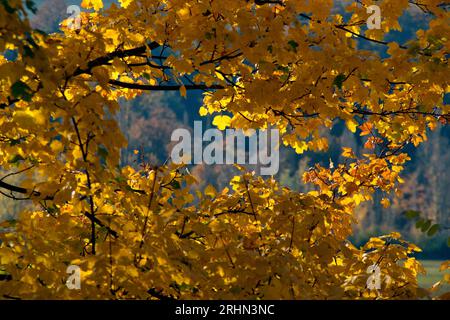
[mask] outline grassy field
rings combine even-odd
[[[420,261],[427,271],[427,275],[420,275],[418,279],[420,286],[427,288],[431,287],[435,283],[443,279],[444,272],[439,272],[439,268],[442,261],[434,260],[423,260]],[[442,293],[450,290],[450,285],[446,284],[447,285],[442,285],[438,292],[436,294]]]

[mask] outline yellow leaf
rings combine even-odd
[[[118,30],[108,29],[102,33],[103,37],[109,41],[107,42],[111,42],[112,44],[112,49],[116,47],[120,44],[121,40],[120,38],[119,40],[120,35],[119,32],[116,31]]]
[[[13,118],[14,122],[18,123],[22,127],[28,129],[30,129],[35,128],[36,125],[41,126],[45,124],[45,118],[43,114],[38,110],[20,110],[15,112]]]
[[[352,26],[347,28],[351,31],[353,32],[345,32],[345,36],[349,38],[353,36],[354,34],[352,33],[354,33],[358,34],[359,32],[359,28],[356,26]]]
[[[391,232],[390,235],[391,238],[395,239],[399,239],[401,238],[401,234],[398,232]]]
[[[436,122],[433,122],[431,121],[427,123],[428,126],[433,132],[436,128]]]
[[[127,67],[126,63],[119,59],[120,58],[116,58],[118,57],[114,58],[112,64],[115,68],[118,73],[121,74],[125,71]]]
[[[408,126],[408,132],[411,134],[415,133],[417,127],[413,125],[409,125],[411,126]]]
[[[445,262],[441,263],[439,270],[439,271],[443,271],[449,269],[450,269],[450,260],[446,260],[448,261],[443,261]]]
[[[383,198],[380,202],[383,206],[384,208],[388,208],[390,205],[390,200],[386,198]]]
[[[215,117],[212,123],[213,125],[217,126],[219,130],[223,130],[227,127],[230,126],[231,121],[231,117],[230,117],[226,115],[222,116],[220,115]]]
[[[200,116],[205,116],[209,113],[208,112],[207,108],[206,108],[202,106],[201,108],[200,106],[199,112]]]
[[[408,246],[408,250],[409,249],[412,251],[418,252],[422,252],[422,249],[417,246],[414,244],[410,243]]]
[[[120,3],[123,8],[127,8],[129,5],[133,0],[119,0]]]
[[[218,274],[222,277],[225,275],[223,268],[220,266],[218,266],[217,269]]]
[[[53,140],[50,146],[52,150],[54,153],[58,153],[62,151],[64,148],[63,144],[58,140],[54,140],[54,142]]]
[[[444,280],[446,283],[450,283],[450,274],[445,274],[444,276]]]
[[[186,97],[186,88],[183,84],[180,88],[180,92],[181,96]]]
[[[373,126],[374,125],[368,122],[366,122],[360,126],[361,132],[361,136],[369,135],[371,133]]]
[[[212,198],[214,198],[217,192],[215,188],[213,186],[209,185],[205,188],[204,194],[211,197]]]
[[[352,149],[348,147],[343,147],[342,150],[343,148],[342,156],[348,158],[356,158],[356,157]]]
[[[181,18],[186,18],[190,15],[190,11],[189,8],[183,8],[179,10],[178,9],[178,13]]]
[[[99,84],[104,85],[108,83],[109,79],[109,73],[107,69],[103,67],[96,67],[92,69],[92,73],[97,80],[98,80]]]
[[[103,8],[103,4],[102,0],[82,0],[81,5],[82,7],[87,9],[92,8],[96,11],[97,11],[102,8]]]
[[[354,133],[356,132],[356,127],[357,129],[358,124],[354,119],[350,119],[346,121],[346,125],[349,130]]]
[[[128,275],[129,275],[134,278],[138,277],[139,275],[138,270],[137,272],[136,268],[127,268],[127,271]]]
[[[223,80],[221,81],[225,80],[225,79],[222,74],[222,73],[216,71],[215,73],[218,79]]]

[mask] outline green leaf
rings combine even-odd
[[[427,220],[422,224],[421,229],[422,230],[420,231],[425,232],[430,228],[431,224],[431,220]]]
[[[36,14],[37,10],[37,9],[34,2],[30,0],[26,0],[26,6],[32,13]]]
[[[181,187],[180,183],[178,182],[180,181],[175,180],[173,181],[172,181],[170,185],[175,189],[180,189]]]
[[[238,294],[243,291],[242,290],[239,286],[238,286],[234,286],[230,288],[230,292],[234,294]]]
[[[27,101],[27,102],[31,101],[31,99],[33,95],[32,91],[28,85],[23,82],[19,80],[12,85],[11,88],[12,95],[16,98]]]
[[[420,213],[419,211],[413,210],[408,210],[403,213],[406,217],[408,219],[414,219],[418,217],[419,217]]]
[[[108,155],[108,152],[106,148],[102,146],[99,146],[98,149],[98,154],[103,160],[107,160],[106,159]]]
[[[283,71],[285,73],[289,73],[289,67],[285,66],[277,66],[277,70]]]
[[[288,40],[288,44],[295,50],[293,51],[296,51],[299,45],[296,41],[292,40],[291,40],[289,42]]]
[[[431,226],[427,233],[427,235],[431,237],[432,236],[437,233],[440,229],[440,225],[439,224],[435,224]]]
[[[9,219],[8,222],[10,225],[11,226],[13,227],[17,225],[16,224],[18,223],[18,220],[14,219]]]
[[[283,82],[288,80],[289,76],[290,75],[285,74],[281,76],[280,78],[281,82],[282,80]]]
[[[417,229],[420,229],[425,221],[424,222],[424,218],[423,220],[422,218],[418,220],[415,225]]]
[[[8,162],[12,164],[19,162],[17,161],[25,160],[21,155],[17,154],[13,156]]]
[[[333,85],[337,86],[340,89],[342,89],[343,82],[345,81],[346,77],[344,74],[338,74],[335,78],[333,82]]]
[[[118,176],[114,178],[115,181],[119,183],[123,183],[127,182],[127,179],[125,177],[121,176]]]
[[[447,242],[447,246],[450,247],[450,237],[448,237]]]
[[[12,146],[18,145],[19,144],[23,142],[24,141],[26,140],[24,138],[20,138],[18,139],[12,139],[9,141],[9,145]]]
[[[408,53],[412,55],[416,55],[419,51],[420,53],[420,46],[418,42],[413,42],[415,43],[411,43],[408,48]]]
[[[12,14],[13,13],[17,10],[16,9],[11,7],[8,2],[7,0],[1,0],[0,2],[4,7],[7,12]]]
[[[37,165],[39,164],[39,160],[36,158],[32,156],[29,156],[28,159],[33,165]]]
[[[53,204],[52,206],[47,207],[47,212],[50,214],[54,214],[58,212],[59,212],[59,211],[57,206]]]
[[[24,46],[23,47],[24,53],[24,57],[29,57],[33,58],[34,57],[34,53],[30,47],[26,45]]]

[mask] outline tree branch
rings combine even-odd
[[[116,80],[110,80],[109,83],[110,84],[124,88],[143,90],[150,91],[178,91],[183,86],[179,85],[149,85],[133,83],[129,83]],[[201,84],[195,85],[183,85],[188,90],[207,90],[224,89],[224,86],[220,85],[215,85],[209,86]]]
[[[97,58],[93,60],[88,63],[87,68],[83,69],[78,67],[72,75],[73,76],[77,76],[83,74],[90,74],[92,69],[98,66],[104,65],[115,58],[122,58],[144,54],[147,52],[147,48],[151,49],[150,50],[158,48],[160,46],[157,42],[153,42],[146,46],[141,46],[136,48],[125,50],[120,50],[112,52],[104,56]]]

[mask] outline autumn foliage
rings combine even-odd
[[[417,275],[424,270],[413,254],[421,249],[403,240],[397,232],[371,239],[358,249],[348,240],[352,233],[355,208],[379,190],[386,194],[399,192],[402,171],[409,158],[403,149],[408,145],[417,146],[427,140],[427,131],[450,120],[449,106],[444,104],[444,94],[448,93],[449,14],[439,0],[424,0],[414,5],[411,1],[387,0],[379,3],[383,17],[381,30],[366,30],[368,1],[277,1],[119,0],[120,4],[104,10],[102,0],[84,0],[79,29],[66,19],[59,33],[46,34],[30,28],[22,0],[9,0],[0,2],[0,105],[0,167],[10,173],[0,181],[2,195],[35,204],[23,212],[16,223],[3,223],[11,231],[0,234],[0,269],[10,277],[0,283],[0,295],[7,298],[187,299],[268,299],[423,298],[431,293],[417,284]],[[300,194],[278,184],[274,178],[261,178],[240,168],[242,174],[232,179],[228,188],[217,190],[210,186],[202,192],[195,189],[196,179],[182,166],[169,163],[158,167],[144,161],[139,168],[119,167],[120,151],[127,143],[115,120],[120,98],[131,99],[145,92],[175,90],[185,97],[189,90],[205,90],[200,115],[230,115],[230,121],[219,126],[243,129],[279,128],[283,144],[298,152],[327,150],[328,142],[323,134],[339,120],[344,121],[348,130],[363,137],[367,153],[357,156],[350,147],[342,150],[346,161],[325,167],[317,164],[306,172],[302,180],[315,186],[313,191]],[[429,29],[417,31],[416,39],[406,44],[383,40],[387,32],[400,29],[398,18],[412,5],[429,17]],[[79,265],[82,270],[82,290],[68,290],[65,285],[67,265]],[[381,267],[381,290],[370,290],[367,286],[369,266]],[[361,42],[386,49],[385,57],[375,50],[361,48]],[[19,186],[8,181],[11,176],[20,176]],[[17,55],[8,59],[7,52]],[[389,206],[387,197],[382,203]]]

